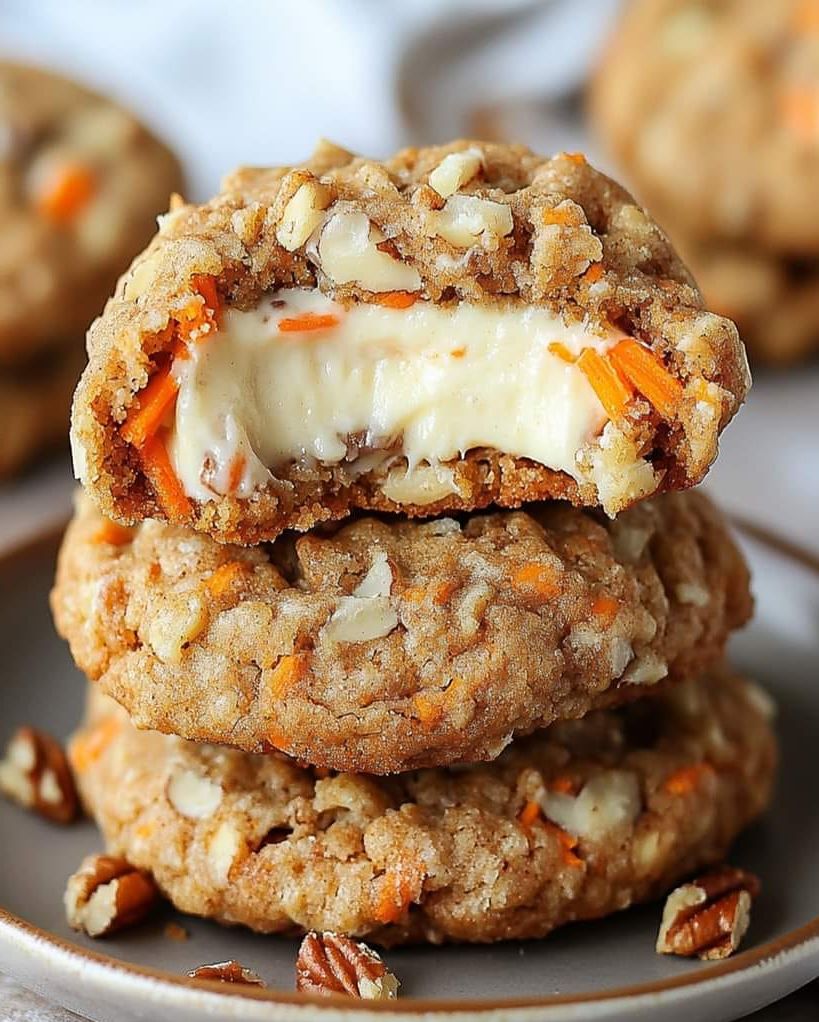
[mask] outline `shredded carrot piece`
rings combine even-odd
[[[595,283],[601,279],[603,275],[603,267],[602,263],[598,262],[596,263],[592,263],[582,276],[583,282],[589,285]]]
[[[93,196],[95,189],[95,181],[91,170],[83,164],[68,161],[60,166],[44,185],[37,197],[37,208],[41,214],[56,223],[67,224],[73,221]]]
[[[606,595],[600,595],[595,598],[591,605],[592,614],[599,619],[602,624],[609,625],[613,622],[617,615],[620,606],[618,600],[613,597]]]
[[[576,360],[575,356],[571,352],[563,342],[557,341],[549,343],[548,348],[549,352],[569,364],[574,364]]]
[[[229,468],[228,479],[228,493],[233,494],[237,489],[241,482],[242,477],[246,464],[246,457],[239,452],[232,460]]]
[[[409,906],[420,894],[424,876],[424,872],[418,863],[403,863],[387,869],[382,876],[374,914],[378,921],[385,924],[398,922]]]
[[[424,586],[411,586],[404,589],[401,595],[407,601],[414,603],[419,603],[423,601],[428,591]]]
[[[793,29],[799,34],[810,34],[815,32],[819,32],[819,0],[803,0],[797,6],[794,12],[793,19]]]
[[[588,347],[583,350],[577,360],[577,365],[584,374],[610,419],[616,421],[620,419],[633,395],[629,387],[625,384],[607,358],[600,355],[595,349]]]
[[[452,357],[457,358],[461,358],[465,355],[466,351],[466,347],[458,347],[460,348],[453,349],[450,353]]]
[[[563,157],[578,165],[585,165],[587,162],[585,155],[579,152],[562,152]]]
[[[140,450],[154,436],[162,424],[166,414],[172,407],[178,393],[178,384],[167,365],[152,376],[144,389],[136,395],[135,400],[120,430],[122,437]]]
[[[281,657],[271,674],[268,687],[272,696],[277,699],[283,698],[290,689],[306,674],[308,666],[308,654],[290,654]]]
[[[435,692],[430,694],[421,692],[415,695],[412,701],[415,712],[421,722],[428,726],[435,726],[443,715],[444,703],[441,693]]]
[[[574,851],[578,843],[578,839],[560,827],[548,820],[543,821],[550,833],[552,833],[559,843],[561,847],[561,856],[564,864],[573,868],[580,868],[584,865],[583,861]]]
[[[192,277],[192,283],[194,288],[204,300],[206,309],[215,316],[220,311],[221,303],[217,288],[216,279],[213,275],[197,274]]]
[[[563,226],[577,226],[580,221],[579,210],[570,206],[561,204],[560,206],[549,208],[544,210],[542,216],[542,222],[548,226],[552,225]]]
[[[539,563],[529,563],[515,570],[512,575],[512,580],[515,585],[529,588],[546,600],[552,599],[560,595],[561,589],[555,570],[550,566]]]
[[[190,500],[184,492],[171,463],[163,437],[159,434],[155,434],[141,446],[141,457],[143,469],[153,488],[161,508],[170,520],[188,519],[192,511]]]
[[[339,318],[331,314],[319,314],[308,312],[292,318],[285,318],[279,321],[278,326],[279,331],[286,333],[306,332],[329,329],[339,324]]]
[[[566,775],[557,775],[550,780],[548,784],[549,790],[563,794],[575,794],[576,786],[572,778]]]
[[[812,143],[819,139],[819,90],[812,86],[800,85],[789,89],[781,94],[781,111],[784,122],[789,131],[801,141],[807,143]]]
[[[456,583],[452,580],[440,583],[434,587],[432,598],[432,602],[437,605],[444,605],[457,587]]]
[[[697,787],[704,776],[713,773],[713,768],[707,761],[680,768],[669,775],[663,783],[663,790],[669,794],[680,797],[690,794]]]
[[[610,357],[615,366],[628,380],[656,409],[665,419],[673,418],[679,407],[683,394],[683,385],[667,371],[655,355],[631,337],[619,342],[610,353]]]
[[[534,823],[541,818],[541,807],[536,801],[530,800],[524,806],[518,814],[518,821],[525,830],[529,831]]]
[[[72,740],[68,749],[68,757],[71,765],[76,773],[81,773],[98,760],[108,746],[121,730],[121,723],[117,718],[108,717],[95,725],[86,733]]]
[[[416,303],[419,297],[419,292],[395,291],[390,292],[374,293],[370,300],[375,304],[393,309],[405,309],[410,307]]]
[[[132,529],[122,526],[117,523],[106,519],[93,536],[93,542],[99,544],[109,544],[115,546],[121,546],[127,543],[132,539],[133,533]]]
[[[141,824],[134,828],[134,835],[140,839],[146,840],[154,833],[155,827],[153,823],[145,821],[147,822]]]
[[[251,574],[253,569],[246,561],[230,561],[219,566],[210,576],[205,583],[211,594],[218,597],[227,592],[234,582]]]

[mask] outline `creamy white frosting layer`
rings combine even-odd
[[[567,324],[552,312],[510,300],[486,306],[467,303],[443,306],[420,300],[405,310],[360,302],[346,308],[313,289],[287,289],[268,294],[253,311],[224,310],[217,332],[193,348],[191,357],[174,363],[179,390],[170,440],[171,459],[188,496],[204,501],[229,491],[246,498],[280,466],[305,459],[332,465],[347,460],[363,471],[396,454],[406,458],[410,476],[424,474],[429,488],[429,469],[478,447],[493,448],[580,477],[577,452],[602,431],[608,417],[582,371],[549,350],[558,341],[575,356],[588,346],[603,353],[623,335],[615,332],[597,333],[580,323]],[[288,330],[306,314],[332,318],[323,329]],[[437,473],[430,493],[438,495],[448,476]],[[391,484],[399,494],[404,473]]]

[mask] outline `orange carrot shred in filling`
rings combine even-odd
[[[593,600],[591,607],[592,614],[599,619],[602,623],[607,625],[612,623],[618,613],[619,607],[619,602],[613,597],[606,595],[600,595]]]
[[[332,314],[320,314],[308,312],[295,317],[285,318],[278,322],[278,331],[285,333],[293,333],[306,332],[330,329],[339,324],[339,318]]]
[[[419,297],[419,292],[391,291],[392,292],[374,293],[371,300],[374,304],[393,309],[405,309],[414,305],[417,301]]]
[[[108,544],[116,546],[121,546],[129,542],[132,538],[132,530],[119,524],[109,520],[105,520],[98,530],[94,533],[93,542],[99,544]]]
[[[559,341],[555,341],[548,344],[548,351],[568,364],[575,364],[576,358],[564,343]]]
[[[174,404],[178,390],[178,384],[170,372],[170,365],[166,365],[152,376],[147,385],[137,396],[121,428],[121,436],[140,450],[154,436],[162,424],[166,414]]]
[[[308,663],[307,654],[290,654],[281,657],[271,674],[268,688],[272,696],[278,699],[282,698],[307,672]]]
[[[622,418],[626,408],[633,395],[631,389],[621,378],[609,361],[592,348],[585,348],[578,357],[577,364],[586,377],[610,419],[616,421]]]
[[[675,416],[683,397],[683,385],[667,371],[655,355],[631,337],[619,342],[610,353],[611,360],[615,366],[638,391],[647,399],[663,418],[670,419]]]
[[[173,469],[163,437],[157,433],[144,443],[140,451],[143,470],[153,488],[159,505],[170,520],[187,519],[192,511],[192,505]]]
[[[216,279],[213,275],[198,274],[193,277],[192,282],[195,289],[201,296],[204,299],[206,308],[214,314],[219,312],[221,305],[216,284]]]
[[[239,487],[246,464],[246,459],[244,455],[239,452],[232,460],[229,467],[228,480],[228,493],[233,494]]]
[[[59,167],[42,188],[37,197],[37,208],[41,214],[56,223],[66,224],[74,220],[91,199],[95,190],[95,181],[91,170],[83,164],[70,162]]]
[[[578,165],[585,165],[587,162],[585,155],[579,152],[564,152],[562,155],[567,159]]]
[[[563,794],[575,794],[575,784],[571,777],[564,775],[557,775],[550,780],[548,784],[548,790]]]
[[[518,821],[524,829],[529,830],[534,822],[536,822],[541,816],[541,807],[536,801],[530,800],[524,806],[518,815]]]
[[[526,587],[531,589],[544,599],[552,599],[560,594],[561,588],[557,580],[555,571],[548,565],[537,563],[529,563],[515,570],[512,575],[512,580],[515,585]]]
[[[708,762],[702,762],[680,768],[669,775],[663,783],[663,790],[667,793],[679,797],[687,795],[694,791],[704,777],[709,774],[713,773],[713,768]]]
[[[426,694],[428,693],[417,693],[412,700],[414,711],[423,725],[434,726],[442,718],[444,707],[444,701],[440,693]]]

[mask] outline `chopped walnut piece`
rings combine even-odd
[[[143,919],[158,900],[158,891],[151,877],[132,866],[124,858],[106,855],[90,855],[84,859],[79,869],[69,878],[64,897],[67,920],[72,928],[83,932],[92,937],[104,936],[137,923]]]
[[[79,804],[74,782],[64,750],[52,736],[28,726],[21,726],[15,733],[7,745],[5,758],[0,762],[0,792],[22,805],[55,822],[68,823],[76,819]]]
[[[255,972],[243,966],[237,960],[229,960],[222,962],[203,965],[189,971],[187,975],[191,978],[232,984],[249,985],[264,987],[265,983]]]
[[[396,997],[399,983],[396,977],[388,971],[380,957],[365,944],[356,942],[345,936],[326,932],[307,934],[302,942],[296,964],[296,987],[298,991],[323,995],[344,994],[364,999],[392,999]]]
[[[721,959],[729,956],[736,950],[748,928],[752,900],[758,895],[760,887],[758,878],[752,873],[726,865],[673,890],[666,901],[656,945],[656,952],[705,959]]]

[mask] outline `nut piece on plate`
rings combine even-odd
[[[22,805],[55,822],[68,823],[76,819],[79,803],[73,779],[63,748],[53,737],[30,726],[20,726],[8,743],[5,756],[0,763],[0,792]]]
[[[307,934],[301,945],[296,964],[296,989],[300,992],[328,995],[335,994],[344,994],[364,999],[384,1000],[396,998],[399,982],[395,976],[389,972],[379,956],[365,944],[356,942],[347,937],[330,932]]]
[[[258,975],[235,960],[227,960],[227,961],[200,966],[188,972],[189,978],[233,984],[264,987],[266,985]]]
[[[158,891],[150,876],[138,870],[121,857],[105,855],[91,855],[84,859],[79,869],[69,878],[64,898],[67,919],[72,928],[93,937],[104,936],[140,922],[147,914],[158,900]]]
[[[667,899],[656,945],[657,952],[709,960],[727,958],[737,949],[749,926],[751,901],[758,895],[760,887],[759,879],[752,873],[725,865],[673,890]]]

